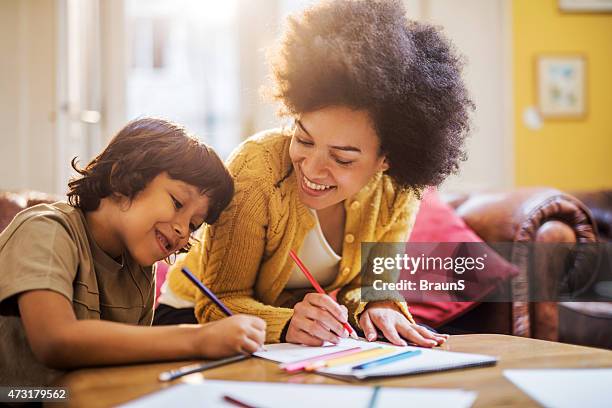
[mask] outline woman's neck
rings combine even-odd
[[[344,201],[320,210],[316,210],[318,219],[323,233],[330,246],[338,255],[342,255],[342,249],[344,230],[345,226],[346,212],[344,206]]]

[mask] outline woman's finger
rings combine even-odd
[[[419,346],[428,347],[433,347],[437,345],[437,341],[431,339],[425,338],[414,328],[417,326],[407,322],[403,322],[398,325],[398,329],[403,337],[410,341]]]
[[[362,329],[365,337],[368,341],[372,341],[376,340],[377,336],[376,330],[371,320],[368,312],[366,310],[361,316],[359,322]]]
[[[316,347],[324,345],[324,341],[318,338],[313,336],[306,332],[302,330],[300,330],[297,334],[297,343],[309,346],[314,346]]]
[[[420,335],[426,339],[430,339],[431,340],[436,341],[437,344],[440,344],[446,340],[441,336],[437,336],[436,334],[424,327],[419,325],[414,325],[413,327]]]
[[[317,321],[323,326],[338,336],[343,337],[347,337],[348,333],[342,324],[332,315],[326,310],[312,305],[309,307],[305,307],[302,312],[304,316],[311,320]]]
[[[400,336],[395,326],[395,320],[379,315],[373,315],[372,320],[373,324],[380,329],[388,341],[396,345],[401,346],[406,346],[407,344]]]
[[[331,314],[341,323],[345,323],[348,319],[348,315],[345,308],[344,309],[329,296],[324,294],[312,293],[308,293],[304,298],[304,300],[314,306],[327,310]]]
[[[324,341],[330,342],[336,344],[340,342],[341,338],[337,336],[319,323],[319,322],[315,320],[311,320],[303,326],[305,331],[312,336]]]

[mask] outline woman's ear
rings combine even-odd
[[[385,172],[385,171],[389,169],[389,164],[387,159],[386,156],[383,156],[381,161],[380,162],[379,167],[379,171]]]

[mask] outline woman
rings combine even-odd
[[[447,40],[433,27],[408,21],[400,1],[358,1],[336,0],[315,6],[288,20],[288,26],[272,60],[274,96],[283,106],[282,113],[295,119],[292,128],[263,132],[245,141],[230,157],[228,166],[236,182],[235,198],[216,224],[201,230],[201,242],[170,271],[158,314],[158,323],[193,320],[193,305],[196,319],[204,323],[224,316],[209,300],[199,294],[180,273],[180,266],[189,266],[235,312],[256,315],[267,321],[267,342],[285,341],[319,346],[325,341],[337,342],[348,335],[341,324],[347,321],[369,340],[376,340],[378,329],[393,344],[405,345],[407,341],[430,347],[443,343],[446,337],[416,324],[401,297],[366,303],[360,297],[360,242],[400,242],[408,240],[418,209],[420,193],[425,186],[438,184],[457,169],[463,156],[462,145],[469,126],[468,114],[472,106],[461,78],[461,62]],[[290,248],[296,251],[327,291],[337,290],[338,305],[326,295],[317,295],[288,256]]]

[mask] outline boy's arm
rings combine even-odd
[[[265,337],[265,324],[260,320],[245,316],[237,316],[207,325],[192,325],[145,327],[107,321],[89,320],[77,320],[70,302],[61,294],[47,290],[32,290],[19,295],[18,302],[21,317],[29,344],[37,359],[53,368],[66,369],[85,366],[197,358],[218,358],[242,352],[251,352],[257,350]]]

